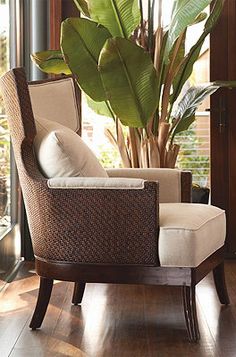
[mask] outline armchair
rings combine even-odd
[[[40,327],[44,318],[51,294],[54,279],[74,282],[75,286],[72,301],[73,305],[81,303],[86,283],[113,283],[171,285],[182,287],[185,317],[189,340],[196,341],[200,338],[198,324],[195,297],[195,288],[198,282],[212,270],[216,287],[221,304],[229,303],[224,277],[224,265],[223,254],[225,235],[225,212],[213,206],[191,204],[191,173],[177,170],[159,169],[129,169],[109,170],[101,177],[45,177],[40,170],[35,151],[34,143],[37,133],[34,117],[42,116],[68,126],[75,132],[79,130],[75,90],[71,78],[47,81],[28,84],[23,69],[18,68],[10,71],[1,78],[0,83],[8,118],[14,152],[27,213],[35,257],[36,271],[40,278],[40,285],[37,303],[30,325],[33,330]],[[68,101],[68,89],[62,92],[58,89],[61,82],[69,86],[71,105],[69,115],[65,108],[65,94]],[[52,107],[55,94],[57,97],[57,108]],[[66,121],[59,120],[63,115],[67,117]],[[47,94],[43,96],[43,87],[47,90]]]

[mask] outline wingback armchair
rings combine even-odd
[[[27,83],[23,68],[17,68],[8,72],[1,78],[0,83],[8,118],[13,147],[29,224],[35,258],[36,271],[40,278],[40,285],[37,303],[30,325],[33,330],[40,327],[44,318],[50,297],[54,279],[75,282],[72,303],[77,304],[81,303],[86,283],[115,283],[169,285],[182,287],[183,301],[188,336],[191,341],[197,341],[200,337],[197,318],[195,291],[196,284],[212,270],[217,291],[221,304],[229,304],[225,283],[223,254],[225,235],[225,213],[221,209],[208,205],[191,204],[191,173],[177,170],[163,169],[115,169],[105,172],[77,134],[79,130],[78,109],[74,84],[72,78],[66,78],[41,82]],[[77,169],[78,160],[82,168]]]

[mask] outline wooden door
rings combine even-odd
[[[79,12],[74,3],[73,0],[50,0],[50,48],[53,49],[59,49],[60,47],[60,29],[61,21],[69,17],[74,17],[79,16]]]
[[[236,89],[229,90],[227,89],[222,89],[212,96],[211,101],[211,203],[226,210],[227,218],[227,236],[226,245],[227,247],[226,256],[235,258],[236,250],[236,153]],[[236,41],[235,37],[236,31],[236,0],[226,0],[223,12],[219,22],[211,36],[211,80],[236,80]]]

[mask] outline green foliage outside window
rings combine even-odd
[[[0,233],[1,229],[9,224],[8,220],[5,219],[9,214],[8,210],[10,201],[9,199],[10,189],[10,140],[8,127],[6,118],[0,94]],[[0,76],[8,70],[9,60],[8,30],[4,26],[0,28]],[[7,4],[5,0],[0,0],[0,4],[1,8],[6,9]]]

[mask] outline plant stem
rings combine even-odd
[[[139,0],[140,11],[141,17],[141,26],[143,26],[143,19],[144,21],[143,16],[143,7],[142,0]]]
[[[151,0],[148,0],[148,49],[150,53],[150,30],[151,24],[150,26],[151,20]]]
[[[140,28],[140,39],[139,43],[144,49],[145,47],[145,26],[143,12],[143,5],[142,0],[139,0],[140,10],[141,17]]]
[[[156,136],[157,136],[158,132],[159,122],[159,115],[158,108],[154,115],[153,131],[153,135]]]
[[[153,54],[154,51],[153,46],[154,41],[153,41],[154,19],[154,14],[155,0],[148,0],[148,47],[149,53]]]
[[[162,97],[162,106],[161,111],[162,109],[161,118],[161,122],[168,121],[169,116],[168,115],[168,107],[170,100],[170,96],[171,86],[175,76],[175,73],[174,68],[176,59],[181,46],[182,42],[185,37],[185,30],[179,37],[176,41],[174,48],[174,50],[173,55],[169,64],[167,68],[168,68]]]

